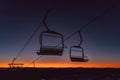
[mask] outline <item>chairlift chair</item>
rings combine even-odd
[[[61,56],[63,53],[64,46],[63,35],[55,31],[53,31],[49,29],[46,23],[46,18],[48,14],[50,11],[51,10],[47,10],[45,15],[43,19],[43,23],[45,27],[47,30],[40,33],[39,42],[40,40],[40,49],[37,53],[36,51],[37,55],[56,55]],[[44,43],[44,39],[43,38],[45,37],[56,38],[60,40],[58,41],[62,44],[61,45],[55,44],[57,45],[51,45]],[[55,42],[57,40],[54,39],[51,41]]]
[[[10,68],[22,68],[24,64],[20,63],[10,63],[8,64]]]
[[[80,62],[88,62],[88,60],[87,56],[84,56],[84,49],[82,47],[78,46],[71,46],[70,49],[70,57],[71,61]]]
[[[80,37],[80,41],[79,45],[71,46],[70,49],[70,57],[71,61],[80,62],[88,62],[90,60],[87,58],[88,57],[84,55],[84,50],[81,46],[82,42],[82,38],[81,33],[82,32],[78,31]]]

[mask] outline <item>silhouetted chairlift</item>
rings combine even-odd
[[[22,68],[24,64],[20,63],[13,63],[15,64],[11,63],[9,64],[8,64],[10,68]]]
[[[84,55],[84,50],[81,46],[82,42],[82,37],[80,31],[78,31],[80,36],[80,40],[81,40],[79,44],[80,45],[71,46],[70,49],[70,57],[71,61],[80,62],[88,62],[90,60],[87,58],[88,57]]]
[[[43,23],[45,26],[47,30],[40,33],[39,42],[40,40],[40,49],[37,53],[36,51],[37,55],[56,55],[61,56],[63,53],[64,46],[63,35],[55,31],[51,31],[48,27],[45,22],[46,18],[47,14],[48,16],[48,10],[45,16],[44,15]],[[61,44],[61,45],[56,44],[54,45],[50,45],[46,43],[44,43],[44,37],[48,37],[54,40],[51,41],[56,42],[56,37],[57,39],[57,41],[58,39]]]
[[[17,58],[13,58],[12,62],[8,64],[10,68],[22,68],[24,64],[22,63],[14,63],[16,59]]]

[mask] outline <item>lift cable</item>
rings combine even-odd
[[[23,47],[20,51],[16,56],[17,57],[13,58],[13,59],[12,63],[13,65],[16,60],[20,55],[26,47],[31,40],[34,36],[35,34],[40,28],[43,22],[42,21],[44,20],[42,20],[33,32],[32,34],[28,39]],[[45,16],[45,15],[44,14],[44,16]],[[35,26],[36,26],[36,25],[35,24]]]
[[[36,58],[31,62],[33,63],[30,62],[26,67],[30,66],[29,65],[33,64],[34,68],[35,66],[35,61],[39,60],[41,57],[42,56],[40,56]]]
[[[86,28],[87,26],[88,28],[88,24],[89,25],[98,19],[102,17],[109,12],[110,12],[110,11],[114,6],[111,7],[106,9],[103,11],[103,12],[92,19],[86,24],[84,25],[78,30],[74,32],[66,38],[65,37],[64,42],[70,38],[74,35],[79,31],[83,32],[81,31]],[[62,43],[58,44],[59,45]]]

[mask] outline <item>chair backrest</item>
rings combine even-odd
[[[89,59],[85,56],[84,55],[84,49],[82,47],[78,46],[71,46],[70,49],[70,57],[71,61],[82,62],[87,62],[88,60]]]
[[[36,53],[39,55],[60,55],[60,57],[63,53],[64,46],[63,35],[57,32],[53,31],[45,31],[41,32],[39,40],[40,40],[40,51]],[[53,46],[54,45],[49,45],[47,44],[46,46],[44,42],[43,44],[43,37],[45,36],[50,36],[51,38],[54,37],[58,37],[60,41],[59,43],[62,45],[59,45],[58,43]],[[54,39],[54,41],[55,41],[55,40]]]

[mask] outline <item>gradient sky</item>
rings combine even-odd
[[[26,42],[34,30],[38,25],[41,22],[45,7],[46,8],[51,8],[53,9],[49,15],[47,20],[49,28],[63,34],[65,38],[71,34],[73,32],[78,30],[82,26],[89,22],[92,19],[96,16],[101,14],[105,9],[109,8],[113,5],[114,7],[106,14],[89,25],[83,30],[82,35],[84,40],[82,45],[85,50],[85,54],[89,57],[90,61],[87,63],[71,62],[69,56],[69,47],[72,45],[75,45],[79,37],[74,36],[72,37],[67,41],[65,41],[65,46],[66,44],[68,48],[66,48],[65,47],[63,56],[41,56],[41,58],[37,61],[36,62],[38,67],[119,67],[120,69],[120,15],[120,9],[119,2],[116,0],[111,1],[107,0],[77,0],[79,1],[73,0],[42,0],[1,0],[0,3],[0,67],[4,67],[9,65],[6,65],[11,62],[14,57],[16,57],[16,56],[23,47]],[[44,26],[42,25],[40,29],[35,35],[16,61],[16,63],[22,63],[26,64],[23,66],[34,66],[30,63],[39,56],[35,53],[39,48],[40,47],[38,38],[41,31],[45,30]]]

